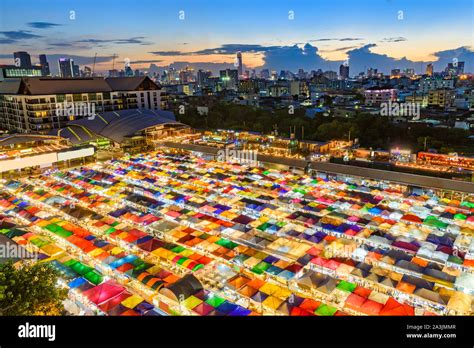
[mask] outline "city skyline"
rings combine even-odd
[[[33,63],[38,63],[38,54],[46,54],[55,73],[58,59],[62,57],[72,58],[79,65],[91,65],[97,52],[97,71],[106,71],[112,68],[115,53],[115,68],[122,68],[127,57],[133,68],[148,69],[151,63],[161,67],[173,64],[190,64],[216,71],[233,65],[236,53],[242,51],[244,69],[296,70],[300,68],[307,70],[337,70],[341,63],[349,59],[352,74],[374,67],[386,73],[393,68],[412,68],[421,73],[428,63],[434,63],[436,70],[441,70],[454,58],[466,62],[465,71],[472,72],[474,63],[471,37],[472,11],[458,11],[459,8],[473,6],[460,0],[448,8],[437,8],[422,0],[413,4],[407,1],[364,2],[352,3],[347,1],[336,4],[325,1],[294,3],[277,2],[272,5],[242,1],[238,4],[222,3],[217,13],[212,1],[203,3],[185,1],[170,3],[160,1],[142,3],[141,9],[134,9],[123,3],[108,3],[94,4],[88,1],[62,3],[53,1],[54,5],[47,13],[41,14],[38,10],[45,2],[14,4],[8,0],[1,5],[4,16],[0,30],[0,64],[13,64],[12,51],[28,51],[32,56]]]

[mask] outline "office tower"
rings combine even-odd
[[[240,78],[243,74],[242,53],[240,51],[238,52],[237,53],[237,65],[238,75]]]
[[[341,79],[348,79],[349,77],[349,65],[343,64],[341,64],[339,70],[339,74]]]
[[[412,68],[408,68],[404,69],[404,75],[410,77],[414,76],[415,74],[415,70]]]
[[[74,76],[74,72],[73,66],[74,64],[72,59],[66,58],[60,58],[58,62],[59,66],[59,69],[60,77],[65,78],[70,78]]]
[[[197,84],[198,88],[200,88],[205,87],[208,81],[208,79],[211,75],[211,71],[204,71],[200,69],[199,69],[197,73]]]
[[[126,65],[125,68],[125,76],[130,77],[134,76],[134,73],[132,69],[129,65]]]
[[[225,70],[221,70],[220,73],[220,78],[222,85],[224,89],[230,89],[237,90],[238,84],[238,70],[234,69],[227,69]]]
[[[448,63],[447,68],[446,66],[445,72],[449,75],[460,75],[464,73],[464,62],[458,61],[459,62]]]
[[[15,66],[22,68],[31,68],[32,64],[31,63],[31,58],[29,54],[27,52],[23,51],[19,51],[14,53]]]
[[[400,77],[401,75],[401,70],[399,69],[392,69],[391,72],[391,76],[394,77]]]
[[[72,64],[72,70],[74,79],[75,78],[80,77],[80,69],[78,65],[74,64]]]
[[[269,79],[270,75],[270,73],[268,69],[262,69],[260,72],[260,74],[261,78],[265,79]]]
[[[425,70],[426,75],[431,76],[433,75],[434,71],[434,67],[432,63],[429,63],[426,68],[426,72]]]
[[[44,76],[48,76],[50,75],[50,71],[49,64],[48,62],[45,54],[41,54],[40,56],[39,54],[39,58],[42,74]]]
[[[372,78],[370,77],[375,77],[377,75],[377,71],[379,71],[375,68],[369,68],[367,71],[367,77]]]

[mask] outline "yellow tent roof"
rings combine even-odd
[[[120,303],[123,305],[128,308],[132,309],[137,306],[137,305],[143,301],[143,298],[137,295],[132,295]]]

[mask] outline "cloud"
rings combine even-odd
[[[123,39],[119,39],[113,40],[114,43],[119,44],[142,44],[140,45],[147,44],[151,44],[142,40],[146,37],[131,37],[133,38]]]
[[[320,50],[320,52],[332,52],[345,51],[353,49],[358,47],[360,46],[345,46],[347,47],[342,47],[334,49],[326,50]]]
[[[149,45],[153,44],[142,39],[145,39],[145,37],[130,37],[132,38],[110,39],[102,39],[90,38],[78,40],[75,42],[80,43],[88,43],[98,45],[102,44],[104,46],[108,44],[121,44],[119,45],[128,44]],[[98,46],[101,47],[103,46]]]
[[[32,32],[30,31],[19,30],[15,31],[0,31],[0,35],[1,33],[5,38],[17,41],[20,40],[32,39],[37,38],[41,38],[42,36],[30,33]]]
[[[376,68],[380,71],[387,74],[393,69],[398,68],[403,69],[412,68],[421,73],[428,63],[434,63],[436,72],[444,69],[448,63],[453,61],[454,58],[465,62],[465,72],[474,72],[474,51],[468,47],[464,47],[436,52],[432,54],[435,59],[428,61],[413,61],[404,57],[399,59],[383,54],[372,52],[373,48],[378,47],[374,42],[363,46],[354,48],[346,47],[342,47],[334,50],[347,50],[351,75],[355,75],[371,67]],[[327,60],[320,56],[318,49],[310,44],[306,44],[303,48],[296,46],[284,46],[266,51],[263,58],[264,64],[260,68],[266,68],[274,70],[286,70],[297,71],[300,67],[308,71],[317,69],[328,70],[337,70],[342,61],[335,61]]]
[[[249,53],[266,52],[276,48],[280,48],[282,46],[266,46],[255,44],[224,44],[219,47],[200,50],[191,53],[198,55],[217,54],[235,54],[239,51],[243,53]]]
[[[16,43],[17,41],[17,40],[5,38],[0,38],[0,44],[9,44]]]
[[[40,29],[47,29],[52,27],[61,26],[63,25],[61,24],[59,24],[47,22],[31,22],[27,23],[27,25],[33,28]]]
[[[153,63],[157,63],[162,62],[162,60],[156,59],[153,59],[149,60],[141,60],[131,61],[130,64],[142,64]]]
[[[362,38],[356,38],[350,37],[346,37],[344,38],[324,38],[309,40],[309,42],[330,41],[356,41],[365,40]]]
[[[274,47],[264,53],[264,67],[267,68],[277,70],[285,70],[296,71],[301,68],[307,70],[311,70],[319,68],[325,69],[329,69],[329,63],[322,57],[318,53],[318,48],[308,43],[301,47],[296,46],[298,45],[288,46]]]
[[[153,52],[149,52],[149,53],[160,56],[173,56],[186,55],[189,53],[185,53],[180,51],[151,51]]]
[[[454,58],[461,62],[465,62],[464,71],[467,72],[474,72],[474,52],[473,47],[464,46],[454,49],[452,49],[436,52],[432,55],[438,59],[434,62],[435,68],[440,70],[445,67],[446,67],[448,63],[452,63]]]
[[[230,55],[238,53],[236,52],[249,53],[258,53],[267,52],[273,50],[273,49],[283,47],[281,46],[267,46],[255,44],[224,44],[220,46],[213,48],[209,48],[191,52],[173,51],[153,51],[149,53],[161,56],[178,56],[201,55],[208,55],[215,54]]]
[[[59,42],[55,43],[48,43],[48,45],[56,47],[71,47],[75,46],[71,43],[62,42]]]
[[[389,38],[384,38],[380,41],[383,42],[401,42],[406,41],[408,40],[404,37],[387,37]]]

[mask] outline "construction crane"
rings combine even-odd
[[[115,59],[117,56],[114,52],[112,59],[113,57],[113,65],[112,70],[115,70]]]
[[[93,78],[95,71],[95,67],[97,55],[97,53],[95,53],[93,64],[92,75]]]

